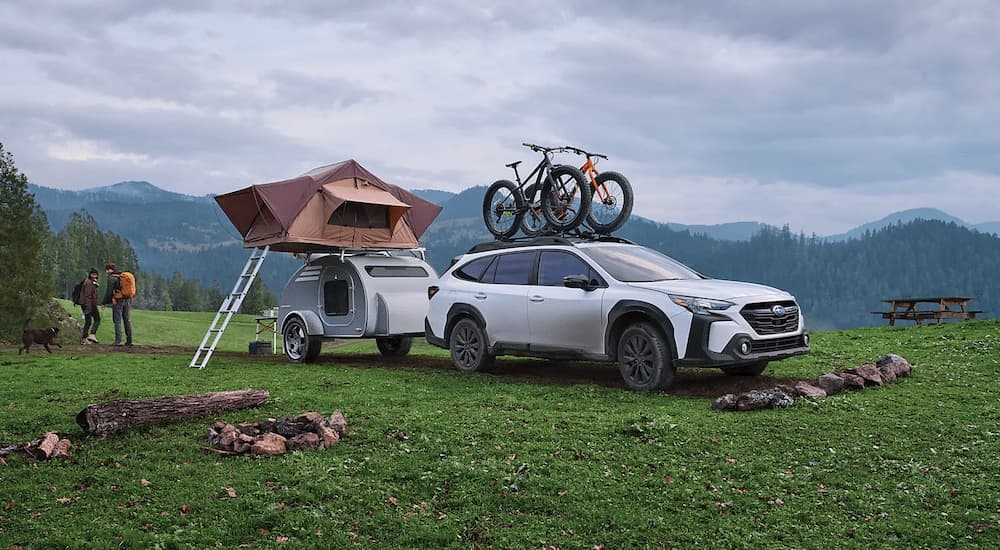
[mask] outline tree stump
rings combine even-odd
[[[89,405],[76,415],[76,423],[87,433],[93,435],[104,435],[123,431],[135,426],[163,423],[178,419],[192,418],[211,415],[224,411],[254,407],[266,403],[270,393],[263,390],[238,390],[194,395],[165,397],[135,400],[119,400]]]

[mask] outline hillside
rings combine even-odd
[[[708,276],[760,282],[792,291],[799,298],[812,330],[877,325],[883,322],[871,314],[885,297],[919,294],[967,295],[976,297],[973,308],[986,311],[985,317],[993,317],[1000,308],[1000,289],[993,274],[1000,270],[1000,238],[982,233],[937,210],[923,209],[894,214],[837,237],[808,237],[759,223],[755,231],[744,238],[738,232],[751,230],[751,225],[689,226],[661,223],[633,216],[617,235],[661,251],[684,262]],[[127,182],[79,193],[30,186],[55,231],[59,229],[73,211],[83,209],[91,213],[101,228],[127,237],[136,250],[142,269],[170,276],[175,272],[228,291],[248,258],[240,237],[211,197],[194,197],[165,192],[145,182]],[[474,244],[491,238],[482,224],[481,212],[484,187],[474,187],[457,194],[423,190],[424,197],[447,199],[439,216],[421,239],[429,261],[439,273]],[[260,276],[272,291],[279,292],[300,262],[285,254],[273,254],[264,264]],[[949,222],[924,219],[933,216],[950,218]],[[712,237],[724,233],[728,238]]]

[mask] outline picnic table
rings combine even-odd
[[[912,320],[919,325],[922,320],[935,320],[938,324],[947,319],[953,319],[966,320],[975,319],[976,315],[982,311],[968,309],[968,303],[975,298],[970,297],[950,296],[937,297],[895,298],[880,300],[883,302],[889,304],[888,311],[876,311],[871,313],[877,314],[888,320],[890,326],[894,325],[896,320]]]

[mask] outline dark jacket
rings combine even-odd
[[[120,277],[121,271],[113,271],[108,277],[107,289],[101,304],[104,305],[114,304],[114,295],[116,290],[120,290]]]
[[[80,297],[81,306],[84,310],[84,311],[96,309],[98,302],[98,285],[97,281],[92,281],[88,278],[82,282]]]

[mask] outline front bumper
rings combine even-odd
[[[811,350],[808,332],[802,331],[765,339],[743,332],[737,332],[731,335],[728,341],[721,351],[711,351],[709,344],[709,337],[713,323],[721,321],[729,321],[728,318],[696,315],[693,319],[684,357],[677,360],[677,366],[688,367],[713,367],[745,365],[767,361],[775,361],[799,355],[809,354]]]

